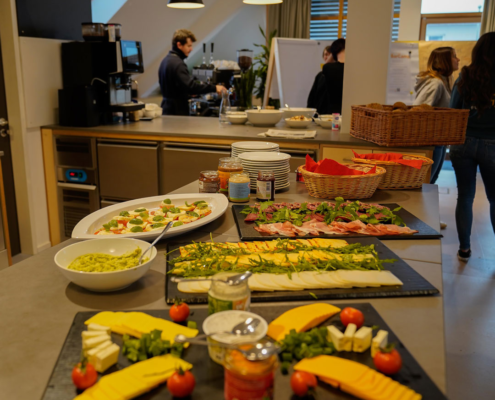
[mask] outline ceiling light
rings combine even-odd
[[[242,1],[246,4],[257,5],[266,5],[279,4],[283,2],[283,0],[244,0]]]
[[[201,8],[205,7],[202,0],[169,0],[167,6],[172,8],[185,9],[194,9]]]

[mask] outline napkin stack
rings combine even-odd
[[[317,163],[308,155],[306,155],[306,171],[312,172],[320,174],[331,175],[363,175],[372,174],[376,173],[376,165],[367,172],[362,171],[353,169],[346,166],[335,161],[336,160],[326,159],[322,160]]]
[[[403,165],[412,167],[417,169],[421,169],[423,164],[423,160],[407,160],[403,159],[404,155],[397,153],[392,153],[376,154],[378,153],[359,154],[352,150],[356,158],[371,160],[388,161],[392,161]]]

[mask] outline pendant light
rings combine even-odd
[[[279,4],[283,2],[283,0],[243,0],[243,3],[253,5],[268,5]]]
[[[167,6],[172,8],[183,9],[194,9],[201,8],[205,7],[202,0],[169,0]]]

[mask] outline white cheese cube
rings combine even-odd
[[[365,351],[370,347],[372,338],[372,328],[363,326],[354,334],[353,343],[353,351],[361,353]]]
[[[91,323],[89,325],[88,323],[87,330],[90,331],[102,331],[110,335],[111,331],[111,328],[106,326],[98,325],[100,324]]]
[[[376,336],[372,339],[371,350],[371,355],[373,359],[376,354],[377,354],[380,349],[381,348],[385,348],[388,344],[388,332],[384,330],[379,330]]]
[[[98,352],[93,358],[94,362],[93,364],[96,371],[102,373],[106,370],[111,366],[117,363],[120,350],[119,346],[113,343],[112,345]]]
[[[100,351],[112,345],[112,341],[108,340],[93,348],[91,348],[87,350],[85,350],[85,354],[90,360],[90,363],[94,364],[93,363],[91,360],[91,358],[95,355]]]
[[[344,337],[342,341],[342,347],[343,351],[352,351],[353,342],[353,338],[356,331],[357,327],[355,324],[349,323],[344,333]]]
[[[327,340],[332,341],[336,350],[338,351],[342,351],[343,349],[343,344],[344,334],[334,326],[332,324],[331,326],[327,326],[328,333],[327,338]]]
[[[85,350],[96,347],[107,340],[111,340],[110,336],[106,334],[101,334],[101,335],[94,337],[87,338],[83,339],[83,349]]]

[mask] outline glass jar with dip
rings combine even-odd
[[[249,202],[250,198],[250,182],[251,182],[249,174],[245,173],[231,173],[229,178],[228,193],[229,201],[237,203],[242,203]]]
[[[273,399],[274,380],[275,371],[278,364],[276,354],[265,360],[253,361],[247,360],[241,352],[237,350],[227,350],[224,363],[224,400],[269,400]],[[243,348],[243,347],[252,345],[243,345],[239,347]]]
[[[257,181],[256,196],[258,201],[274,201],[275,197],[275,177],[273,171],[259,171]]]
[[[220,311],[235,310],[249,310],[251,293],[248,285],[248,281],[244,280],[236,285],[230,285],[222,281],[231,275],[235,275],[235,273],[230,273],[224,272],[216,274],[212,280],[208,294],[208,314],[210,315]]]
[[[256,342],[265,337],[268,329],[268,324],[263,318],[256,314],[246,311],[229,310],[231,311],[225,311],[211,315],[204,320],[202,327],[205,334],[210,335],[207,340],[209,344],[208,350],[210,358],[215,362],[223,366],[227,349],[223,347],[215,346],[219,343],[230,344],[236,344],[250,342]],[[239,336],[228,333],[238,324],[247,320],[249,318],[258,318],[260,321],[259,325],[255,328],[254,332],[247,335],[243,335]],[[216,331],[220,333],[215,334]]]
[[[219,174],[218,176],[218,171],[201,171],[199,178],[199,193],[217,193],[219,189],[220,181]]]
[[[219,160],[218,172],[220,181],[220,185],[219,192],[228,196],[228,188],[229,180],[231,173],[239,173],[243,172],[243,167],[240,158],[234,157],[227,157],[221,158]]]

